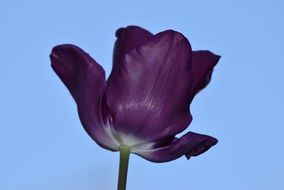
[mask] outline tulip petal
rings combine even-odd
[[[154,35],[150,33],[150,32],[140,27],[136,26],[129,26],[125,28],[121,28],[116,31],[116,35],[117,39],[115,43],[114,50],[113,61],[113,65],[114,67],[120,64],[122,64],[124,55],[129,51],[134,48],[141,44],[142,42],[146,40],[150,37]]]
[[[193,96],[201,90],[207,86],[211,79],[212,74],[214,66],[216,65],[220,58],[220,56],[216,55],[213,53],[209,51],[193,51],[192,54],[192,73],[193,79],[192,84],[193,82],[192,89],[192,94]]]
[[[81,49],[73,45],[60,45],[53,48],[50,58],[52,63],[52,67],[56,73],[63,82],[68,89],[75,100],[77,104],[80,119],[84,127],[87,132],[98,144],[107,149],[113,150],[114,146],[108,136],[105,132],[102,127],[101,110],[101,98],[106,86],[104,69],[94,60],[85,52]]]
[[[180,138],[176,138],[172,140],[172,141],[169,145],[149,150],[140,150],[134,153],[150,161],[159,163],[161,162],[165,162],[174,160],[184,155],[189,159],[192,156],[197,156],[203,153],[209,149],[216,144],[217,144],[218,140],[216,138],[209,136],[190,132],[187,133]]]
[[[134,136],[140,139],[145,139],[152,141],[173,137],[178,133],[182,131],[188,126],[192,119],[189,110],[189,103],[191,84],[191,48],[187,39],[181,34],[171,30],[167,30],[149,38],[139,46],[126,53],[123,63],[118,67],[114,67],[107,83],[107,88],[103,98],[103,117],[107,119],[113,128],[120,132]]]

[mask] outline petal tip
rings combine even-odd
[[[172,29],[167,29],[169,30],[166,30],[156,34],[155,36],[156,37],[152,39],[152,41],[158,43],[162,41],[166,42],[167,43],[173,43],[172,45],[177,47],[177,48],[182,46],[188,49],[190,52],[187,53],[191,54],[192,48],[191,50],[191,45],[188,39],[181,33]]]
[[[216,65],[219,61],[221,58],[221,56],[212,52],[208,50],[201,50],[200,52],[202,53],[205,58],[207,58],[207,60],[212,60],[212,62]]]
[[[217,54],[212,53],[215,57],[216,65],[218,63],[221,58],[221,56]]]
[[[141,27],[134,25],[130,25],[126,27],[122,27],[116,30],[115,35],[118,39],[119,38],[123,37],[124,34],[129,31],[143,31],[150,32],[145,29]]]
[[[65,51],[72,48],[74,48],[78,49],[75,45],[69,44],[62,44],[60,45],[54,46],[51,51],[50,56],[49,56],[51,60],[51,65],[54,67],[58,62],[61,58],[63,54],[69,53]]]
[[[53,47],[50,54],[50,58],[59,58],[59,56],[57,52],[58,52],[58,48],[59,50],[61,45],[56,45],[58,46]]]
[[[118,39],[119,38],[123,35],[125,28],[120,28],[116,30],[115,35]]]
[[[210,148],[218,143],[218,139],[217,139],[213,137],[209,137],[207,140],[197,146],[193,149],[186,153],[185,156],[188,160],[193,156],[194,157],[199,155],[205,152],[210,149]]]
[[[160,33],[162,35],[168,35],[174,38],[181,39],[186,39],[187,41],[187,38],[181,33],[172,29],[167,29],[169,30],[166,30]]]

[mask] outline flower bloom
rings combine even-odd
[[[100,146],[111,151],[118,151],[121,144],[129,147],[131,152],[153,162],[164,162],[176,159],[184,155],[188,158],[199,155],[217,143],[217,139],[210,136],[189,132],[179,138],[175,136],[186,129],[192,120],[189,107],[195,95],[209,83],[213,69],[220,57],[209,51],[192,51],[189,41],[180,33],[172,30],[167,30],[154,35],[148,31],[136,26],[130,26],[126,28],[120,28],[116,33],[117,38],[114,49],[113,67],[110,75],[106,82],[104,69],[92,58],[88,54],[78,47],[68,44],[54,47],[50,56],[53,69],[68,89],[76,102],[81,122],[89,136]]]

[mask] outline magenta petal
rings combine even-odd
[[[107,89],[103,98],[104,116],[116,130],[128,134],[133,135],[139,138],[151,141],[159,140],[174,136],[185,129],[191,121],[191,116],[189,113],[189,101],[191,85],[191,48],[187,39],[181,34],[172,30],[168,30],[151,37],[139,46],[126,53],[123,63],[118,67],[114,67],[108,81]]]
[[[73,45],[61,45],[53,48],[50,58],[52,63],[52,67],[56,73],[63,82],[68,89],[75,100],[77,104],[80,119],[85,129],[90,136],[100,145],[105,148],[113,150],[105,132],[102,127],[101,110],[101,98],[103,93],[105,89],[105,73],[103,68],[85,52],[79,48]]]
[[[127,52],[136,47],[153,35],[148,31],[140,27],[136,26],[129,26],[125,28],[121,28],[116,31],[116,35],[117,39],[115,43],[114,49],[113,62],[114,63],[113,65],[114,67],[120,65],[118,64],[122,64],[124,56]]]
[[[216,138],[209,136],[190,132],[187,133],[180,138],[176,138],[168,145],[150,150],[146,150],[138,152],[136,154],[150,161],[155,162],[165,162],[173,160],[178,158],[184,155],[189,159],[192,156],[197,156],[203,153],[209,149],[216,144],[217,144],[218,140]]]
[[[193,96],[201,90],[207,86],[207,85],[210,81],[214,66],[216,65],[220,58],[220,56],[216,55],[209,51],[193,51],[192,54],[192,75],[193,79],[192,83],[193,83],[192,87],[192,91],[191,91]]]

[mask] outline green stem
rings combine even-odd
[[[127,176],[128,167],[130,152],[130,148],[128,146],[124,145],[120,145],[120,149],[119,147],[120,153],[120,162],[119,167],[118,184],[118,190],[126,190]]]

